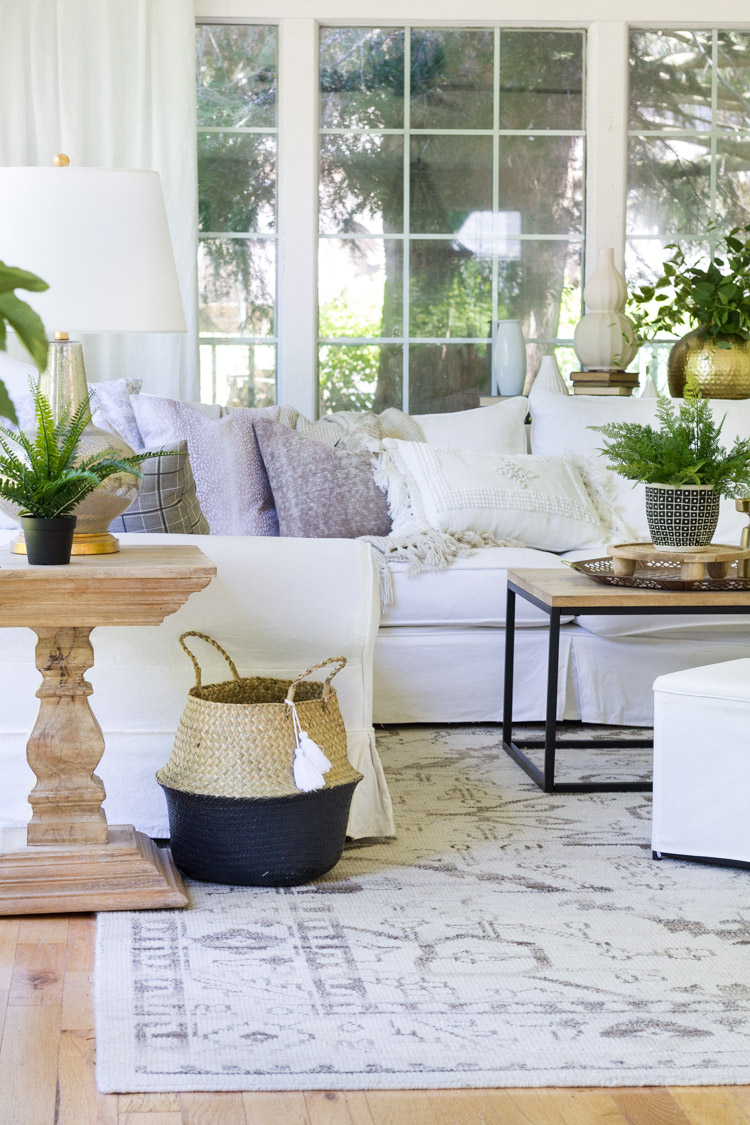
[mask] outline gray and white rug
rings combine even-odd
[[[398,839],[349,849],[331,874],[312,886],[275,891],[191,883],[192,910],[99,915],[96,969],[98,1083],[101,1091],[332,1089],[750,1083],[750,872],[650,859],[650,797],[646,794],[544,795],[498,749],[498,728],[466,726],[452,729],[404,728],[380,732],[378,742],[395,802]],[[648,751],[598,751],[595,768],[578,759],[591,772],[632,759],[644,765]]]

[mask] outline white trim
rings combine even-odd
[[[340,24],[354,26],[358,24],[401,25],[407,24],[473,26],[498,23],[510,27],[534,24],[569,28],[591,25],[602,18],[603,0],[573,0],[565,5],[563,19],[559,0],[527,0],[520,15],[518,4],[502,0],[473,0],[464,12],[457,16],[455,0],[363,0],[326,0],[326,4],[313,6],[320,24]],[[618,10],[619,22],[664,30],[666,23],[681,28],[720,26],[730,28],[750,27],[746,0],[714,0],[709,9],[703,0],[628,0]],[[194,0],[196,19],[274,23],[286,18],[310,18],[312,0],[200,0]]]
[[[614,247],[616,265],[622,270],[624,265],[627,170],[628,80],[628,53],[629,29],[625,23],[597,22],[590,27],[588,35],[587,70],[587,114],[586,251],[585,279],[593,272],[599,248]]]
[[[317,416],[317,249],[318,203],[318,24],[314,19],[290,19],[281,24],[279,38],[279,72],[278,123],[280,138],[278,161],[278,264],[277,269],[278,401],[292,405],[309,418]]]

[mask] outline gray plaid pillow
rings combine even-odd
[[[111,523],[110,532],[158,532],[174,534],[210,534],[209,525],[199,506],[194,478],[187,453],[187,441],[179,441],[174,447],[174,451],[146,461],[142,464],[143,480],[139,496],[126,512]]]

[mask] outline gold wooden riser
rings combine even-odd
[[[25,829],[10,829],[0,834],[0,915],[84,912],[176,908],[188,906],[188,899],[183,882],[168,850],[158,848],[147,836],[135,831],[132,825],[109,826],[109,844],[27,846]]]
[[[99,533],[74,533],[73,543],[71,552],[72,556],[87,555],[110,554],[120,552],[119,540],[109,532],[101,532]],[[20,531],[10,544],[10,549],[12,553],[25,555],[27,552],[24,533]]]

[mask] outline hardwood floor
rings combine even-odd
[[[562,1089],[250,1093],[210,1093],[98,1095],[94,1081],[94,1039],[91,987],[93,969],[95,918],[89,915],[0,918],[0,1125],[629,1125],[750,1125],[750,1087]]]

